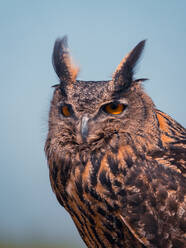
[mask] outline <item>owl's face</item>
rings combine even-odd
[[[153,104],[149,97],[142,90],[139,80],[134,81],[132,78],[132,71],[140,54],[138,52],[143,50],[144,42],[140,43],[122,62],[116,70],[111,81],[84,81],[76,80],[74,76],[75,69],[69,64],[69,58],[66,51],[65,40],[57,41],[54,48],[53,59],[54,68],[60,79],[60,84],[56,86],[51,106],[49,126],[51,137],[54,143],[64,151],[84,148],[89,149],[100,148],[106,146],[108,142],[116,136],[121,137],[123,142],[125,142],[125,137],[132,135],[136,135],[146,128],[147,120],[149,126],[149,118],[152,114]]]

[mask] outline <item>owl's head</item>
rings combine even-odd
[[[66,36],[65,38],[56,40],[54,47],[52,59],[54,68],[59,78],[60,82],[55,88],[54,94],[51,105],[49,124],[49,137],[52,144],[61,148],[61,150],[70,150],[79,149],[84,147],[93,149],[105,146],[109,143],[116,137],[120,137],[122,142],[126,143],[130,137],[141,136],[153,128],[153,112],[154,106],[150,98],[144,92],[140,83],[146,79],[134,80],[134,70],[137,63],[144,48],[145,41],[141,41],[121,62],[113,74],[112,80],[108,81],[86,81],[76,80],[78,69],[72,65],[68,50]]]

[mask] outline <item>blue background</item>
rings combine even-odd
[[[186,99],[185,95],[186,89],[186,1],[176,1],[122,0],[110,1],[56,0],[52,1],[0,0],[0,104],[1,108],[0,119],[1,130],[0,135],[0,164],[1,168],[0,179],[0,241],[20,242],[39,241],[60,243],[70,240],[77,245],[84,246],[69,216],[62,207],[60,207],[50,187],[47,164],[43,150],[45,140],[47,132],[47,123],[49,106],[53,90],[51,86],[58,82],[51,63],[51,56],[54,42],[56,38],[68,34],[69,45],[73,58],[80,67],[79,79],[88,80],[108,80],[124,56],[142,39],[147,39],[147,44],[135,77],[146,77],[151,79],[144,83],[146,90],[154,101],[157,107],[169,114],[186,127]]]

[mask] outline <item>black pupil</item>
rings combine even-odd
[[[111,106],[112,111],[113,110],[117,109],[118,105],[117,103],[112,103]]]

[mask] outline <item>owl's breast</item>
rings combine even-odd
[[[66,209],[70,214],[77,227],[80,234],[89,248],[99,247],[131,247],[126,245],[129,239],[130,241],[130,245],[134,245],[136,247],[142,247],[140,243],[134,237],[122,221],[119,212],[119,206],[117,192],[112,184],[112,180],[109,173],[107,174],[106,170],[102,168],[103,164],[100,164],[100,168],[93,168],[90,160],[88,161],[84,169],[80,168],[77,168],[75,173],[68,182],[65,189],[66,199]],[[120,184],[119,180],[115,180],[116,188]],[[120,189],[120,194],[124,194],[124,190]],[[103,158],[102,163],[105,163]]]
[[[132,156],[130,159],[128,154],[132,152],[129,147],[125,147],[125,149],[118,150],[114,152],[110,150],[104,153],[98,152],[91,153],[84,164],[79,161],[69,167],[72,169],[66,174],[69,174],[68,178],[62,188],[58,186],[63,184],[60,182],[56,183],[56,188],[59,188],[58,193],[62,199],[63,205],[72,217],[81,235],[88,247],[128,247],[126,242],[128,240],[137,247],[141,247],[141,244],[133,236],[123,222],[120,215],[121,201],[123,206],[124,206],[126,192],[124,182],[129,170],[132,165]],[[58,174],[63,173],[62,171]]]

